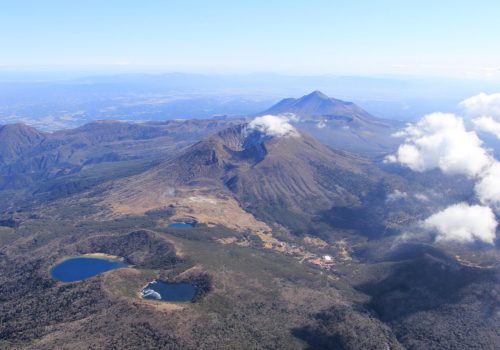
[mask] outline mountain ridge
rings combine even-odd
[[[25,154],[45,140],[46,135],[38,130],[23,123],[17,123],[15,124],[0,125],[0,164],[12,161]]]

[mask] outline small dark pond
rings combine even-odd
[[[50,275],[57,280],[64,282],[72,282],[84,280],[110,270],[129,266],[124,261],[120,260],[91,257],[79,256],[64,260],[53,267],[50,271]]]
[[[159,280],[155,280],[147,285],[141,292],[141,296],[145,299],[151,300],[155,300],[173,302],[185,302],[192,301],[196,294],[197,290],[196,286],[188,283],[167,283]]]
[[[190,223],[178,222],[177,223],[173,223],[169,224],[169,228],[192,228],[196,225]]]

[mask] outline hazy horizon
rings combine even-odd
[[[110,119],[136,121],[201,118],[209,118],[215,115],[248,116],[261,112],[282,99],[292,97],[298,98],[315,90],[319,90],[331,97],[356,103],[376,117],[404,121],[413,121],[435,110],[458,112],[460,101],[483,92],[495,93],[498,85],[494,82],[469,79],[447,78],[376,77],[323,75],[297,76],[268,73],[242,74],[195,74],[181,73],[147,74],[135,73],[123,74],[86,74],[74,72],[24,73],[0,72],[0,124],[23,122],[46,131],[78,126],[98,119]]]
[[[148,120],[179,118],[203,118],[223,114],[232,116],[251,115],[269,107],[283,98],[303,96],[318,89],[331,97],[356,103],[377,117],[407,121],[415,120],[432,111],[457,111],[460,101],[480,93],[496,93],[500,84],[500,48],[496,43],[500,31],[495,14],[500,5],[492,0],[443,2],[382,0],[373,3],[317,0],[313,2],[287,1],[236,3],[225,0],[210,2],[195,0],[172,2],[153,0],[143,2],[90,0],[83,3],[69,3],[58,0],[43,1],[23,0],[3,5],[0,17],[0,45],[4,49],[0,61],[0,123],[23,121],[47,128],[72,125],[97,119]]]

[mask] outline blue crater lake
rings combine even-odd
[[[129,266],[124,261],[116,259],[111,259],[83,256],[79,256],[64,260],[53,267],[50,271],[50,275],[54,278],[62,282],[70,282],[81,281],[100,274],[115,269]]]
[[[181,222],[176,222],[178,223],[173,223],[169,224],[169,228],[193,228],[194,226],[194,224]]]
[[[173,302],[185,302],[192,301],[196,295],[197,289],[194,285],[187,283],[167,283],[159,280],[155,280],[147,285],[141,292],[142,298],[149,300],[153,300]]]

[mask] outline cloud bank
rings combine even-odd
[[[265,116],[258,117],[252,120],[248,125],[248,129],[252,130],[256,130],[267,135],[275,137],[296,137],[300,135],[295,128],[289,123],[290,119],[284,116],[264,115]]]
[[[500,163],[482,146],[482,142],[474,131],[467,131],[462,118],[453,114],[441,113],[434,113],[425,116],[417,123],[409,125],[394,136],[405,138],[403,144],[399,146],[396,154],[386,157],[385,161],[391,163],[399,163],[415,171],[421,172],[434,169],[439,169],[446,174],[462,174],[477,180],[475,188],[478,199],[484,204],[500,206]]]
[[[496,135],[500,140],[500,93],[490,94],[480,93],[461,102],[460,105],[464,110],[467,115],[473,118],[472,120],[477,130],[490,133]]]
[[[476,176],[486,169],[492,162],[491,157],[482,147],[482,142],[477,136],[475,132],[470,132],[466,130],[462,119],[452,114],[434,113],[425,116],[414,125],[410,125],[394,136],[404,137],[405,141],[399,148],[396,154],[385,159],[390,162],[398,162],[415,171],[421,172],[437,168],[441,169],[445,174],[465,174],[472,177]]]
[[[493,245],[496,235],[497,221],[492,208],[500,209],[500,162],[494,158],[490,151],[485,149],[482,142],[474,131],[467,131],[463,118],[456,115],[447,113],[433,113],[425,116],[415,124],[411,124],[394,136],[405,138],[395,154],[386,157],[385,162],[399,163],[415,171],[421,172],[433,169],[439,169],[446,174],[463,174],[476,181],[475,188],[476,195],[482,205],[470,205],[463,203],[453,205],[431,216],[423,222],[423,226],[438,233],[437,240],[451,240],[465,242],[470,242],[476,239]],[[480,94],[463,101],[461,105],[467,114],[473,117],[473,121],[476,129],[495,133],[500,130],[500,94]]]
[[[437,241],[444,241],[472,242],[476,239],[493,245],[495,239],[497,224],[495,216],[493,212],[489,207],[477,205],[469,205],[465,203],[460,203],[451,206],[429,217],[422,223],[426,229],[438,231]]]

